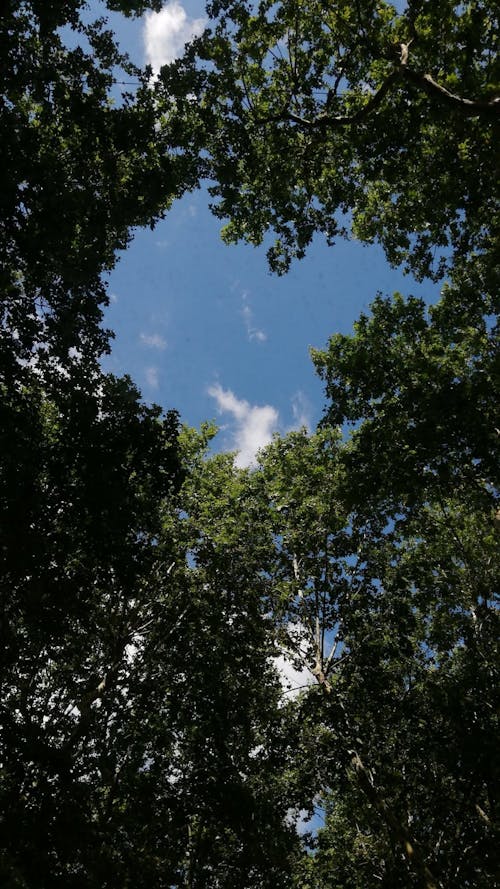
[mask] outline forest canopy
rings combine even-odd
[[[259,244],[269,229],[278,237],[268,256],[273,269],[285,272],[293,256],[302,257],[316,231],[332,242],[350,231],[365,242],[380,241],[391,263],[403,264],[417,276],[441,276],[451,258],[491,249],[498,233],[497,175],[497,144],[500,113],[497,10],[490,3],[416,0],[401,4],[363,0],[326,4],[312,0],[255,3],[242,1],[209,3],[210,25],[179,62],[163,68],[158,89],[178,124],[183,121],[189,139],[199,137],[207,154],[202,169],[213,181],[214,212],[229,221],[223,233],[229,242],[242,239]],[[185,101],[186,92],[196,100]]]
[[[126,886],[165,889],[289,889],[455,889],[499,886],[498,630],[499,527],[498,142],[500,99],[495,5],[411,0],[403,6],[380,2],[211,2],[206,30],[154,78],[124,56],[104,19],[90,22],[88,3],[9,0],[1,15],[0,418],[1,699],[0,708],[0,882],[9,889],[111,889]],[[325,390],[326,406],[319,428],[276,435],[250,468],[238,468],[233,454],[210,451],[214,427],[187,428],[175,409],[146,404],[133,380],[102,369],[113,335],[103,327],[108,273],[136,227],[154,227],[176,198],[207,181],[215,213],[227,222],[224,239],[259,243],[272,231],[271,268],[283,274],[318,234],[380,242],[390,263],[401,264],[418,279],[441,281],[441,296],[432,306],[413,296],[379,294],[348,335],[336,333],[311,357]],[[162,4],[109,1],[107,9],[135,17]],[[305,679],[300,689],[283,688],[283,658]],[[135,90],[115,92],[131,77]]]

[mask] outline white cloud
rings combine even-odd
[[[151,366],[146,368],[145,373],[147,383],[151,388],[156,389],[159,387],[159,375],[158,368]]]
[[[309,432],[311,428],[311,418],[312,410],[310,402],[302,391],[298,390],[292,398],[292,411],[294,419],[294,428],[300,428],[305,427]]]
[[[274,665],[279,675],[282,687],[285,692],[295,697],[301,689],[314,683],[314,676],[306,665],[308,644],[307,639],[308,634],[305,625],[301,622],[288,624],[287,631],[292,649],[301,655],[302,664],[298,667],[294,665],[293,658],[287,646],[283,646],[281,654],[273,658]]]
[[[167,344],[165,339],[161,335],[157,334],[153,334],[149,335],[141,332],[139,338],[142,344],[151,348],[154,348],[162,350],[165,349]]]
[[[301,836],[310,830],[310,813],[305,809],[289,808],[285,817],[285,823],[291,827],[295,827],[297,834]]]
[[[230,413],[236,422],[236,427],[234,431],[234,447],[239,451],[236,461],[236,466],[243,467],[251,465],[254,461],[256,452],[271,441],[273,431],[278,428],[278,411],[270,405],[258,406],[252,406],[245,400],[238,399],[232,391],[224,389],[218,384],[209,388],[208,394],[216,400],[218,409],[221,413]]]
[[[306,686],[313,684],[314,679],[310,671],[304,666],[299,669],[294,666],[288,655],[283,654],[272,659],[278,673],[283,690],[294,697]]]
[[[186,43],[202,33],[205,26],[205,18],[190,19],[179,0],[171,0],[157,13],[149,11],[144,18],[144,25],[143,38],[146,63],[152,66],[154,73],[158,73],[162,66],[171,62],[182,54]]]
[[[249,341],[265,342],[267,339],[267,334],[262,330],[256,327],[254,323],[252,310],[248,304],[246,304],[246,295],[244,292],[243,299],[244,304],[241,313],[243,318]]]

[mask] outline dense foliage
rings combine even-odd
[[[279,685],[268,663],[270,647],[258,589],[240,587],[238,602],[211,558],[195,572],[191,567],[197,537],[182,528],[189,495],[182,482],[204,440],[179,448],[177,414],[144,405],[131,381],[103,373],[98,359],[108,348],[109,334],[100,327],[107,293],[101,276],[128,241],[131,225],[153,224],[174,197],[191,184],[186,159],[170,151],[166,128],[159,127],[149,79],[121,56],[103,22],[85,25],[79,16],[83,3],[11,3],[2,15],[2,195],[2,326],[0,346],[1,436],[0,490],[1,624],[1,771],[0,882],[8,887],[207,885],[282,885],[285,852],[297,839],[284,820],[271,775],[280,770],[278,752],[267,762],[254,753],[274,724]],[[121,78],[136,83],[135,95],[116,92]],[[145,4],[126,4],[126,12],[140,12]],[[273,765],[268,788],[261,778]],[[227,623],[231,613],[238,633]]]
[[[157,127],[155,105],[146,74],[139,71],[120,53],[103,20],[86,25],[79,17],[81,2],[10,2],[1,13],[0,32],[2,51],[0,126],[3,133],[0,148],[0,240],[1,296],[4,327],[15,330],[21,343],[30,349],[34,342],[57,336],[57,353],[77,344],[92,323],[94,330],[101,317],[99,307],[107,301],[100,274],[114,265],[116,252],[127,245],[132,225],[153,225],[174,197],[191,184],[186,160],[170,151],[167,130]],[[48,315],[56,315],[56,331],[40,329],[41,315]],[[119,82],[135,84],[131,93],[120,88]]]
[[[495,12],[487,3],[352,3],[211,3],[212,26],[154,83],[120,54],[104,22],[88,23],[85,2],[8,2],[0,20],[2,45],[0,277],[0,642],[0,882],[10,889],[118,887],[364,889],[371,886],[446,889],[499,885],[498,630],[500,375],[494,136],[498,119]],[[280,239],[269,258],[279,272],[304,251],[316,230],[332,239],[350,226],[364,240],[379,239],[392,262],[402,261],[420,277],[453,266],[439,302],[430,308],[414,297],[378,297],[350,336],[336,335],[313,357],[328,403],[319,429],[277,436],[252,469],[237,469],[231,455],[206,456],[213,429],[181,430],[176,412],[145,406],[131,380],[104,373],[99,362],[110,341],[100,322],[107,298],[104,278],[135,225],[153,225],[176,196],[210,177],[219,215],[231,218],[226,236],[258,242],[273,228]],[[284,691],[276,665],[284,659],[302,670],[302,689]],[[110,1],[107,8],[135,16],[162,4]],[[133,93],[119,91],[121,79],[135,82]]]
[[[322,232],[330,242],[351,230],[364,241],[380,240],[391,263],[403,263],[418,275],[440,275],[451,252],[460,257],[474,249],[490,250],[492,234],[498,227],[495,144],[498,140],[500,114],[498,44],[499,21],[496,5],[478,0],[465,4],[414,0],[401,4],[360,0],[325,4],[319,0],[253,3],[248,0],[224,0],[210,4],[211,26],[181,62],[163,69],[166,108],[172,107],[171,97],[189,89],[198,102],[176,102],[173,113],[183,121],[190,140],[195,132],[207,151],[202,172],[213,179],[216,215],[230,219],[224,233],[228,241],[242,239],[259,244],[269,230],[278,236],[269,253],[271,266],[282,273],[295,255],[302,257],[315,232]]]
[[[376,300],[369,317],[359,320],[354,337],[333,336],[328,351],[315,357],[333,400],[319,439],[321,457],[314,459],[304,438],[285,450],[302,507],[289,510],[287,542],[290,581],[295,560],[302,594],[298,603],[292,587],[292,616],[311,628],[309,666],[327,695],[312,723],[322,728],[322,755],[316,790],[325,798],[326,826],[319,836],[317,854],[307,862],[312,885],[355,887],[369,884],[423,886],[495,885],[499,866],[497,845],[499,757],[496,751],[498,674],[498,495],[499,435],[494,423],[499,400],[498,330],[487,295],[480,301],[461,278],[428,313],[417,299]],[[332,431],[343,419],[355,424],[353,435],[339,447],[332,443]],[[302,474],[294,452],[307,450]],[[333,658],[323,641],[333,637]]]

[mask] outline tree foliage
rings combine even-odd
[[[334,336],[326,353],[315,355],[332,401],[322,430],[311,438],[300,432],[274,444],[263,456],[263,469],[273,486],[283,477],[291,499],[279,525],[276,579],[286,570],[277,588],[278,615],[302,629],[302,645],[294,634],[288,644],[308,666],[323,694],[306,692],[301,707],[310,760],[311,796],[322,798],[326,821],[317,838],[315,855],[305,860],[297,885],[359,887],[377,882],[384,886],[481,886],[495,881],[498,871],[498,780],[500,763],[496,752],[498,667],[498,431],[492,423],[498,401],[498,324],[489,297],[479,298],[461,277],[427,313],[423,304],[413,299],[376,300],[371,315],[358,321],[353,337]],[[338,423],[347,420],[356,425],[351,436],[339,445]]]
[[[138,394],[129,381],[112,378],[75,360],[70,368],[45,374],[41,368],[25,368],[24,379],[8,392],[2,391],[1,551],[2,561],[2,810],[2,882],[7,886],[90,885],[103,881],[119,849],[111,844],[106,829],[113,809],[117,774],[133,760],[138,769],[142,753],[133,746],[133,723],[126,696],[132,670],[127,653],[139,629],[157,606],[150,577],[157,559],[152,542],[160,527],[157,496],[168,497],[179,473],[176,440],[177,418],[171,413],[161,422],[158,410],[139,406]]]
[[[167,131],[158,127],[155,106],[146,73],[139,71],[119,50],[103,19],[85,25],[79,14],[85,3],[12,2],[4,10],[0,24],[3,50],[0,160],[2,181],[0,191],[1,237],[0,252],[3,323],[30,349],[34,342],[50,339],[51,329],[40,328],[42,318],[55,317],[59,340],[66,334],[68,349],[83,334],[82,325],[97,327],[106,295],[99,275],[113,266],[117,251],[127,246],[132,225],[153,225],[170,203],[190,184],[189,161],[171,153]],[[80,328],[71,341],[70,327],[77,317]],[[124,91],[120,80],[133,88]]]
[[[474,249],[490,250],[494,218],[498,219],[495,152],[499,115],[498,20],[494,5],[477,0],[467,4],[410,1],[404,4],[359,0],[326,5],[316,0],[279,3],[211,2],[212,27],[188,50],[185,60],[162,71],[167,107],[170,94],[188,89],[196,96],[197,106],[174,105],[176,118],[181,111],[189,140],[202,129],[205,150],[204,173],[213,179],[214,213],[230,221],[224,230],[225,239],[261,243],[267,232],[274,231],[278,239],[269,252],[270,265],[279,272],[286,270],[293,256],[302,257],[315,232],[322,232],[329,242],[351,231],[365,242],[380,241],[391,263],[402,263],[419,276],[441,274],[451,253],[460,257]]]
[[[1,771],[0,881],[8,887],[175,886],[284,886],[287,852],[297,840],[283,819],[283,805],[273,775],[281,754],[268,750],[280,688],[268,661],[270,648],[259,589],[249,585],[253,567],[204,545],[211,523],[204,504],[195,532],[191,514],[196,500],[193,478],[210,491],[200,464],[206,436],[178,438],[178,415],[145,406],[131,380],[105,374],[98,363],[110,336],[100,325],[107,296],[102,276],[129,241],[131,225],[152,225],[174,197],[192,184],[189,159],[170,151],[169,130],[159,122],[148,72],[140,72],[120,53],[104,23],[83,24],[81,3],[9,3],[1,23],[6,62],[2,70],[2,266],[0,523],[2,680],[0,721]],[[134,90],[116,96],[120,77],[133,82]],[[229,461],[220,471],[228,488],[233,484]],[[113,4],[138,15],[146,4]]]
[[[120,53],[104,22],[84,23],[85,3],[9,1],[0,21],[3,46],[1,125],[0,534],[1,662],[0,882],[10,889],[118,887],[361,889],[374,885],[429,889],[494,886],[498,876],[498,700],[499,424],[498,283],[494,139],[498,124],[497,18],[489,4],[409,1],[404,8],[363,0],[349,4],[213,2],[210,28],[155,83]],[[379,296],[349,336],[336,335],[313,359],[329,400],[320,428],[276,437],[250,470],[237,469],[231,454],[207,456],[213,429],[181,430],[176,412],[145,405],[131,380],[104,373],[99,362],[110,341],[100,322],[107,298],[104,278],[136,225],[154,225],[174,197],[210,178],[218,215],[231,219],[225,236],[259,243],[271,228],[279,238],[269,257],[279,272],[304,252],[316,231],[380,240],[389,258],[425,277],[454,266],[438,304],[429,308],[419,299]],[[302,670],[302,689],[284,689],[276,665],[284,662]],[[107,8],[136,16],[161,4],[108,0]]]

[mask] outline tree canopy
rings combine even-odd
[[[0,719],[1,772],[0,881],[9,888],[119,886],[284,885],[288,850],[298,844],[295,832],[283,819],[285,802],[274,777],[284,759],[278,750],[259,757],[275,726],[280,733],[279,685],[269,659],[272,649],[258,589],[249,586],[250,564],[236,569],[210,549],[192,565],[204,524],[190,527],[192,488],[207,436],[179,438],[178,414],[145,405],[131,380],[102,372],[99,359],[109,347],[109,331],[102,329],[102,309],[108,301],[104,273],[128,242],[132,225],[153,225],[176,195],[190,187],[189,160],[169,148],[166,126],[160,126],[148,72],[140,72],[120,53],[103,21],[85,25],[79,15],[85,3],[10,3],[0,23],[6,52],[2,75],[2,323],[0,347],[0,520],[2,680]],[[120,78],[135,80],[134,94],[116,90]],[[145,4],[112,4],[139,15]]]
[[[162,70],[166,107],[183,122],[190,140],[194,131],[205,147],[204,171],[213,181],[214,213],[229,221],[223,232],[229,242],[241,239],[260,244],[269,230],[278,237],[268,254],[272,268],[283,273],[294,256],[302,257],[315,232],[323,233],[329,242],[350,231],[365,242],[380,241],[390,262],[404,265],[419,276],[442,274],[450,255],[463,256],[473,250],[490,250],[498,224],[495,141],[499,131],[500,103],[497,47],[499,23],[494,5],[477,0],[466,4],[412,0],[403,4],[359,0],[326,5],[316,0],[280,3],[239,1],[209,3],[210,27],[189,49],[184,60]],[[188,89],[197,102],[181,101]],[[170,104],[172,94],[181,100]]]
[[[122,55],[104,21],[84,23],[85,2],[8,2],[0,22],[3,53],[1,106],[0,551],[1,570],[0,881],[10,889],[292,887],[299,889],[458,889],[499,885],[498,749],[499,387],[496,138],[498,131],[498,20],[490,4],[410,0],[404,7],[383,2],[213,2],[208,30],[154,81]],[[225,238],[260,243],[272,229],[278,238],[268,257],[278,273],[304,253],[315,232],[380,241],[391,263],[402,263],[418,277],[448,275],[439,301],[430,307],[414,297],[378,295],[349,335],[336,334],[312,356],[328,400],[320,427],[276,436],[251,469],[238,469],[231,454],[208,454],[214,428],[182,428],[176,411],[145,404],[132,380],[104,372],[100,361],[111,340],[101,321],[107,298],[105,277],[136,225],[153,226],[177,196],[208,178],[217,214],[229,220]],[[109,0],[107,7],[135,17],[162,4]],[[302,688],[283,688],[282,662],[301,671]],[[134,80],[134,92],[118,90],[122,78]]]
[[[97,330],[101,317],[100,308],[107,299],[100,275],[114,265],[117,251],[126,247],[132,226],[154,224],[173,200],[192,184],[187,157],[171,151],[166,128],[158,128],[154,97],[148,86],[148,77],[121,53],[103,19],[87,24],[80,16],[82,2],[12,2],[3,11],[0,26],[3,51],[0,160],[2,177],[0,202],[1,226],[0,261],[4,328],[14,330],[20,343],[30,349],[35,341],[50,340],[52,328],[57,327],[58,348],[76,346],[84,327]],[[146,5],[129,3],[125,8],[139,13]],[[135,84],[133,90],[125,90],[119,81]],[[42,318],[50,327],[41,329]]]

